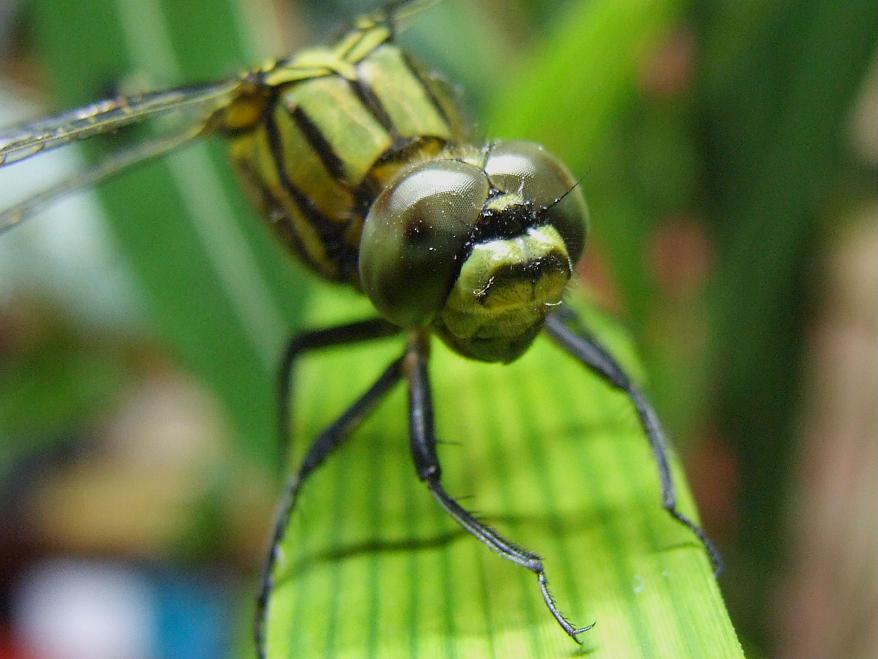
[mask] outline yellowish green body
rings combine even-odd
[[[215,117],[218,127],[231,137],[231,157],[256,203],[284,243],[315,272],[329,280],[346,283],[367,294],[383,317],[404,328],[431,328],[452,348],[468,357],[486,361],[511,361],[521,355],[540,331],[550,309],[559,303],[585,242],[587,208],[567,168],[537,145],[509,141],[475,147],[464,130],[458,107],[445,84],[425,72],[393,43],[392,21],[379,17],[363,19],[335,45],[309,49],[245,75],[234,100]]]
[[[363,223],[373,200],[403,166],[438,156],[443,150],[463,141],[456,106],[437,80],[425,74],[393,41],[390,26],[362,18],[358,26],[333,46],[307,49],[262,71],[262,82],[275,89],[256,122],[233,138],[231,156],[258,205],[283,240],[312,270],[329,279],[359,285],[358,252]]]

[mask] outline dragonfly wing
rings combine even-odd
[[[177,133],[153,139],[134,146],[115,152],[94,165],[60,180],[55,184],[12,207],[0,212],[0,234],[23,222],[41,209],[63,196],[81,189],[94,186],[117,175],[134,166],[163,156],[188,144],[202,136],[205,131],[205,122],[200,122]]]
[[[378,11],[360,18],[358,24],[369,23],[391,23],[395,29],[404,27],[417,17],[421,13],[441,4],[444,0],[394,0]]]
[[[193,87],[186,87],[135,96],[109,99],[50,117],[22,124],[16,127],[0,132],[0,168],[74,141],[113,131],[127,125],[139,122],[172,111],[200,111],[206,119],[208,114],[231,103],[240,91],[242,80],[235,79],[223,82]]]

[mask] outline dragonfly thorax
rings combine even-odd
[[[365,216],[373,200],[402,167],[436,156],[450,144],[465,142],[455,102],[437,79],[427,73],[391,40],[392,32],[387,24],[367,21],[333,45],[307,49],[257,72],[253,92],[259,101],[267,90],[262,115],[249,127],[232,131],[231,157],[249,193],[283,242],[311,269],[329,280],[358,285],[358,246]],[[248,106],[256,104],[246,94],[235,102]]]

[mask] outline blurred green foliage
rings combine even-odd
[[[89,340],[67,320],[42,310],[32,309],[33,315],[24,326],[34,331],[28,336],[14,336],[15,332],[5,332],[5,357],[0,368],[0,450],[0,481],[9,476],[8,471],[17,456],[40,451],[46,445],[75,441],[78,428],[95,418],[96,412],[111,403],[133,374],[123,346],[106,342]]]
[[[839,3],[828,0],[705,4],[699,17],[705,45],[705,63],[699,93],[706,199],[704,211],[716,240],[718,261],[708,294],[711,308],[711,371],[724,374],[714,400],[718,426],[735,445],[743,478],[740,496],[741,531],[737,546],[748,549],[733,559],[742,561],[739,598],[765,602],[765,590],[787,550],[781,544],[780,519],[795,442],[803,338],[818,288],[813,264],[822,240],[838,228],[821,229],[821,224],[838,222],[840,213],[831,214],[825,204],[837,186],[846,184],[843,168],[852,104],[875,54],[878,31],[878,3],[867,0]],[[769,616],[765,610],[749,609],[739,600],[739,608],[749,627],[766,636]]]
[[[218,393],[249,451],[271,457],[274,445],[273,374],[275,360],[304,297],[301,280],[289,266],[289,259],[267,232],[251,230],[260,220],[249,206],[225,160],[225,145],[216,143],[188,149],[177,161],[147,164],[135,175],[104,185],[98,193],[109,214],[118,246],[137,279],[157,332],[176,352],[184,365]],[[123,82],[133,72],[158,87],[226,76],[265,54],[249,52],[236,28],[238,5],[233,2],[189,3],[76,3],[32,2],[34,37],[41,49],[60,107],[92,102]],[[136,128],[122,136],[133,141],[148,137],[145,129]],[[88,144],[92,158],[108,144]]]

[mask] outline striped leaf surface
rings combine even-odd
[[[477,364],[459,358],[435,341],[432,368],[441,458],[448,490],[509,538],[541,554],[561,608],[579,625],[596,622],[580,650],[561,630],[545,608],[533,575],[493,554],[443,514],[414,474],[408,447],[405,391],[401,385],[352,439],[307,483],[282,552],[268,630],[270,657],[563,657],[583,653],[604,657],[740,657],[741,653],[702,547],[663,511],[656,467],[630,402],[579,366],[546,339],[541,339],[519,362],[506,366]],[[402,349],[401,340],[387,339],[379,346],[347,348],[311,358],[301,371],[297,438],[314,435],[355,399]],[[324,305],[314,323],[350,317],[351,303],[343,300]],[[597,318],[601,334],[630,356],[630,350],[618,330]],[[684,491],[684,510],[693,511]]]

